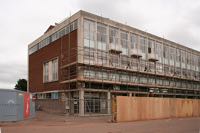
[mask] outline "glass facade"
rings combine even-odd
[[[89,64],[97,64],[108,67],[112,67],[120,69],[126,69],[135,71],[165,75],[184,79],[178,81],[174,81],[169,78],[165,78],[154,76],[149,76],[141,74],[136,76],[134,73],[121,73],[110,71],[109,73],[104,71],[96,71],[92,70],[92,77],[101,80],[107,80],[119,82],[124,82],[146,84],[156,84],[162,86],[169,86],[180,87],[185,88],[189,86],[193,88],[197,85],[197,89],[200,85],[199,83],[195,84],[186,81],[184,78],[188,79],[193,80],[200,80],[199,63],[200,65],[200,56],[193,54],[190,50],[183,49],[176,45],[172,46],[164,41],[159,41],[151,37],[147,37],[147,35],[143,35],[139,34],[129,31],[121,30],[119,26],[118,28],[98,22],[88,20],[84,18],[84,63]],[[134,48],[137,51],[141,51],[142,58],[131,58],[131,52]],[[148,55],[152,54],[158,59],[156,63],[148,60]],[[110,53],[109,49],[115,49],[120,46],[121,53]],[[84,71],[89,71],[88,69]],[[88,78],[87,76],[84,77]]]

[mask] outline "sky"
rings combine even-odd
[[[0,88],[13,89],[17,80],[21,78],[27,79],[27,62],[28,44],[29,44],[43,34],[49,25],[59,22],[80,10],[84,10],[123,23],[159,36],[181,44],[194,49],[200,51],[200,0],[70,0],[0,0],[0,72]]]

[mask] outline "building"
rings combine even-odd
[[[111,105],[110,101],[112,96],[119,95],[159,97],[188,98],[200,99],[200,52],[176,43],[129,26],[124,24],[119,23],[112,20],[83,11],[79,11],[65,20],[53,26],[50,26],[44,34],[29,45],[29,63],[28,67],[29,83],[29,91],[37,95],[37,99],[67,99],[66,108],[70,114],[74,114],[85,115],[89,113],[101,113],[110,114]]]

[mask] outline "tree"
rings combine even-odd
[[[16,90],[25,91],[27,91],[27,80],[25,79],[19,79],[16,84],[15,87]]]

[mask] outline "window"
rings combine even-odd
[[[109,76],[109,80],[114,81],[119,81],[119,74],[117,73],[110,73]]]
[[[165,44],[164,43],[163,50],[163,57],[164,61],[163,59],[164,62],[162,63],[167,64],[169,64],[169,47]]]
[[[170,60],[174,60],[175,52],[175,48],[172,48],[171,46],[170,51]]]
[[[34,46],[29,49],[29,55],[35,52],[39,49],[39,45],[38,44]]]
[[[111,45],[117,45],[119,43],[118,40],[118,35],[119,33],[117,28],[114,28],[110,27],[109,30],[109,43],[111,43]]]
[[[84,74],[83,72],[84,76],[84,78],[95,78],[95,71],[89,70],[84,70]]]
[[[97,63],[100,65],[106,65],[107,63],[107,53],[106,52],[98,51],[97,52]]]
[[[146,42],[145,38],[140,36],[140,48],[142,52],[142,53],[146,53]]]
[[[52,42],[58,39],[57,34],[55,33],[51,35],[52,41]]]
[[[70,32],[70,28],[71,27],[67,26],[65,28],[65,34],[68,34]]]
[[[138,83],[138,79],[139,79],[137,75],[134,75],[130,76],[130,81],[134,83]]]
[[[44,82],[48,82],[49,78],[49,65],[50,64],[46,63],[44,65]]]
[[[71,23],[70,26],[70,31],[73,31],[74,27],[73,23]]]
[[[78,22],[76,19],[75,21],[71,23],[62,29],[56,32],[44,39],[36,45],[33,47],[29,49],[29,55],[44,47],[54,41],[58,39],[72,31],[76,30],[78,27]]]
[[[131,45],[131,49],[137,48],[137,35],[133,34],[131,34],[130,39]]]
[[[96,78],[100,80],[108,80],[108,73],[107,73],[103,71],[104,72],[100,71],[97,71],[96,74]]]
[[[164,49],[163,52],[163,56],[164,58],[168,58],[168,50],[169,50],[167,46],[164,46],[163,49]]]
[[[52,61],[52,80],[54,81],[58,80],[58,59],[56,59]]]
[[[191,54],[191,66],[192,68],[191,69],[195,71],[198,64],[198,56],[197,56],[193,54]]]
[[[51,99],[58,99],[59,97],[59,96],[58,92],[52,92],[51,95]]]
[[[125,32],[122,31],[120,35],[121,39],[122,51],[123,56],[124,55],[128,55],[128,34],[129,33]]]
[[[176,52],[176,62],[180,62],[181,60],[181,54],[179,49],[177,49]]]
[[[186,63],[185,65],[186,61],[186,52],[185,51],[181,51],[181,62],[182,62],[181,66],[182,68],[186,68]]]
[[[170,48],[170,55],[169,53],[170,65],[173,66],[174,66],[175,56],[176,52],[175,48],[171,47]]]
[[[50,37],[45,38],[47,39],[42,40],[39,44],[39,49],[43,48],[44,47],[50,43]]]
[[[155,45],[155,52],[158,56],[159,62],[162,62],[163,52],[163,48],[161,43],[160,42],[156,42]]]
[[[85,48],[84,51],[84,63],[89,64],[94,64],[95,56],[95,51],[93,49]]]
[[[148,52],[149,54],[154,53],[154,41],[152,40],[148,40]]]
[[[85,20],[84,21],[84,46],[87,47],[91,48],[95,48],[94,42],[95,38],[95,23],[93,21]]]
[[[111,66],[115,66],[115,67],[119,66],[120,62],[119,64],[119,56],[114,54],[111,54],[109,58],[110,58],[109,61]]]
[[[176,66],[176,67],[180,67],[181,59],[181,54],[180,49],[177,49],[176,52],[176,64],[175,62]]]
[[[125,73],[124,73],[120,75],[120,81],[125,82],[129,82],[129,75],[128,75]]]
[[[108,73],[106,72],[102,72],[102,79],[104,80],[108,80]]]
[[[147,79],[145,76],[141,75],[140,78],[140,83],[144,84],[147,83],[148,80]]]
[[[186,61],[187,65],[187,69],[190,69],[191,59],[191,55],[188,51],[187,53]]]
[[[58,59],[57,58],[50,61],[44,63],[43,68],[43,82],[48,82],[57,81],[58,79]]]
[[[76,30],[78,27],[78,21],[77,20],[73,22],[74,26],[74,29],[72,30]]]
[[[107,48],[107,37],[106,26],[102,24],[98,23],[97,26],[97,49],[102,50],[106,50]]]
[[[61,37],[65,35],[65,28],[64,28],[60,30],[59,33],[59,37]]]

